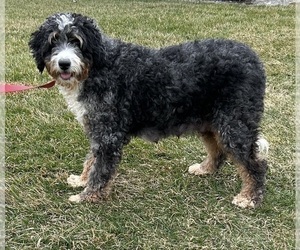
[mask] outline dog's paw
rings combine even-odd
[[[192,165],[191,165],[188,170],[189,173],[191,174],[198,175],[202,175],[211,174],[212,172],[208,167],[207,169],[206,164],[200,163],[202,164],[197,163]]]
[[[98,190],[91,190],[90,188],[86,187],[82,192],[76,195],[72,195],[69,197],[69,201],[73,203],[87,202],[96,203],[100,202],[100,201],[104,200],[105,196],[104,198],[103,193]]]
[[[86,186],[86,182],[82,181],[79,175],[71,175],[67,178],[67,182],[70,186],[75,187],[84,187]]]
[[[80,203],[82,200],[80,194],[76,194],[78,195],[71,195],[68,200],[73,203]]]
[[[253,201],[255,200],[252,200],[252,199],[241,194],[239,194],[235,196],[232,202],[232,204],[233,204],[241,208],[256,208],[258,204]]]

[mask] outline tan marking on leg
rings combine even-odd
[[[242,208],[253,208],[257,207],[262,199],[262,191],[260,195],[260,191],[256,189],[256,182],[253,177],[249,174],[246,168],[242,166],[239,166],[238,171],[240,176],[242,180],[242,188],[239,194],[235,196],[232,202],[233,204],[238,206]]]
[[[70,186],[75,187],[85,187],[87,184],[88,176],[91,168],[95,160],[95,157],[90,153],[87,157],[87,158],[83,165],[83,170],[80,176],[78,175],[70,175],[67,180],[67,182]]]
[[[86,181],[88,180],[90,171],[95,161],[95,158],[93,154],[91,153],[89,154],[88,154],[87,158],[83,165],[83,170],[80,177],[82,181],[88,182]]]
[[[87,182],[90,170],[94,163],[95,159],[94,155],[91,153],[89,153],[85,162],[84,163],[84,167],[80,177],[82,181]]]
[[[207,158],[200,164],[198,163],[194,164],[189,167],[188,171],[190,174],[199,175],[211,174],[217,171],[220,164],[218,161],[219,158],[222,153],[222,149],[221,148],[220,143],[218,143],[217,135],[211,132],[207,132],[202,134],[202,138],[208,154]]]

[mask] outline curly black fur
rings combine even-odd
[[[204,136],[209,155],[205,167],[209,170],[216,171],[228,155],[240,166],[243,185],[239,198],[248,200],[247,206],[256,206],[261,202],[267,166],[265,161],[258,156],[257,142],[259,138],[259,125],[263,112],[266,76],[262,64],[257,56],[248,46],[235,41],[220,39],[199,40],[159,49],[153,49],[110,38],[103,34],[92,19],[78,14],[57,14],[50,17],[32,36],[29,44],[37,64],[38,69],[42,72],[45,66],[50,74],[56,78],[62,92],[72,91],[72,85],[77,84],[76,101],[83,110],[82,123],[91,143],[91,150],[95,159],[91,168],[85,190],[80,195],[80,200],[87,200],[91,197],[98,198],[116,171],[117,166],[121,159],[122,149],[134,136],[139,136],[155,142],[168,136],[179,136],[185,133],[194,132]],[[53,70],[52,58],[66,46],[82,61],[82,70],[89,72],[83,77],[79,78],[75,73],[74,78],[65,80],[60,77],[61,72],[69,73],[69,71],[61,68],[60,61]]]

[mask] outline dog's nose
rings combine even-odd
[[[63,70],[67,70],[69,69],[71,65],[71,61],[68,59],[61,59],[58,61],[59,67]]]

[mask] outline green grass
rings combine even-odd
[[[239,192],[240,182],[234,166],[228,162],[218,175],[201,178],[187,175],[187,167],[205,158],[205,152],[200,141],[195,136],[179,139],[171,138],[154,145],[136,138],[126,147],[110,199],[100,204],[70,204],[67,200],[70,195],[81,191],[69,187],[65,181],[71,173],[80,173],[85,155],[88,149],[88,143],[80,127],[66,108],[66,104],[56,89],[40,90],[8,95],[6,101],[6,249],[13,249],[281,249],[294,249],[295,186],[294,171],[294,147],[295,141],[294,118],[295,78],[294,67],[294,17],[295,7],[270,7],[229,4],[194,4],[189,2],[108,0],[104,1],[80,0],[76,2],[51,0],[45,1],[6,0],[6,80],[38,84],[50,79],[46,73],[40,76],[30,55],[27,45],[31,33],[53,12],[76,11],[95,18],[104,31],[111,36],[152,47],[159,47],[198,38],[223,37],[242,41],[253,47],[265,63],[268,77],[265,114],[261,129],[271,145],[269,159],[270,170],[267,180],[267,192],[263,205],[255,210],[242,210],[230,204],[233,196]]]

